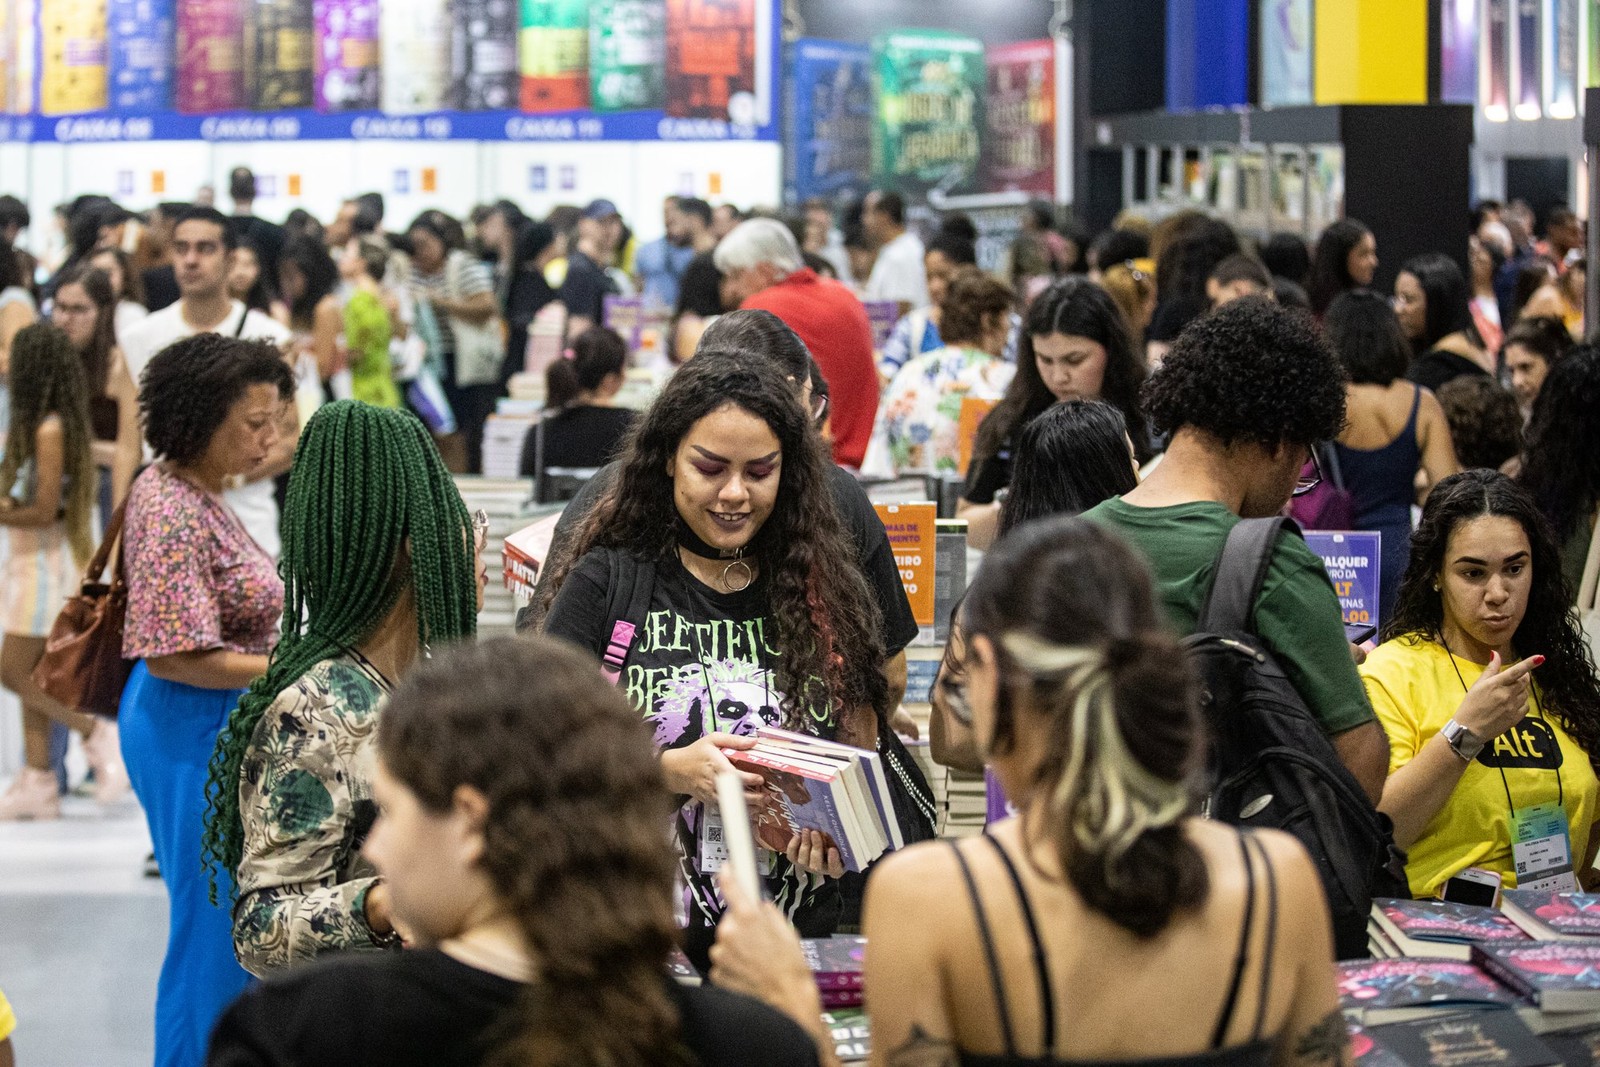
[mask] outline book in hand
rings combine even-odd
[[[858,936],[835,936],[828,938],[802,939],[802,950],[822,997],[823,1006],[831,1008],[859,1007],[863,999],[863,973],[866,939]]]
[[[1567,941],[1538,941],[1519,944],[1481,944],[1473,946],[1473,961],[1495,978],[1528,997],[1543,1011],[1551,1013],[1600,1011],[1600,943],[1582,943]]]
[[[1600,938],[1600,894],[1531,890],[1520,889],[1502,891],[1502,910],[1509,919],[1535,939],[1545,941],[1568,940],[1581,941]]]
[[[1530,939],[1525,932],[1494,908],[1442,901],[1378,898],[1373,901],[1371,917],[1403,955],[1469,960],[1471,947],[1475,943],[1525,942]]]
[[[763,801],[752,805],[751,817],[757,845],[781,854],[800,830],[819,831],[837,851],[846,870],[859,873],[887,851],[904,845],[881,759],[876,752],[771,727],[758,730],[756,747],[745,750],[723,750],[730,762],[739,770],[760,775],[764,781]]]
[[[1492,1065],[1496,1067],[1555,1067],[1563,1062],[1560,1055],[1532,1033],[1516,1012],[1507,1009],[1435,1015],[1407,1022],[1374,1027],[1369,1034],[1373,1041],[1412,1067],[1465,1067],[1469,1065]]]
[[[1399,959],[1350,960],[1337,963],[1340,1003],[1347,1015],[1369,1026],[1411,1020],[1439,1014],[1441,1009],[1508,1008],[1523,1003],[1523,998],[1472,963],[1445,959],[1408,957]]]

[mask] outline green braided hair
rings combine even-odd
[[[358,647],[385,619],[409,583],[416,595],[419,644],[452,642],[475,635],[477,605],[471,521],[461,497],[427,430],[412,414],[347,400],[324,406],[309,421],[297,447],[287,491],[279,569],[285,588],[282,634],[265,674],[256,678],[231,715],[210,761],[202,860],[211,875],[211,896],[215,902],[218,870],[233,873],[242,859],[243,836],[239,799],[241,765],[260,718],[279,694],[319,663]],[[398,565],[409,551],[409,574],[399,573]]]

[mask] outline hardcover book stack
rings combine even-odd
[[[1432,901],[1376,899],[1369,934],[1376,959],[1339,963],[1341,1004],[1354,1029],[1352,1039],[1357,1062],[1370,1067],[1451,1062],[1495,1063],[1503,1067],[1537,1067],[1544,1064],[1600,1064],[1600,895],[1512,890],[1503,893],[1503,910]]]
[[[816,981],[824,1008],[831,1010],[861,1008],[863,1001],[863,973],[866,939],[858,936],[836,936],[827,938],[802,939],[802,950]]]
[[[757,744],[749,750],[725,750],[724,754],[737,769],[762,776],[765,782],[762,802],[751,805],[752,829],[758,846],[783,854],[793,836],[802,829],[820,831],[837,847],[846,870],[859,873],[885,852],[905,845],[894,812],[882,760],[876,752],[772,727],[762,727],[757,733]]]
[[[943,646],[914,644],[905,650],[907,661],[907,687],[902,706],[917,724],[918,739],[904,739],[908,750],[926,777],[932,789],[938,818],[937,832],[943,833],[947,803],[947,769],[933,761],[929,744],[932,692],[944,651]]]

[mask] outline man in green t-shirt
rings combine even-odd
[[[1114,527],[1148,558],[1171,624],[1181,633],[1193,632],[1227,533],[1241,518],[1276,516],[1291,497],[1314,442],[1334,438],[1345,420],[1344,371],[1311,319],[1261,299],[1243,299],[1191,324],[1144,387],[1144,404],[1154,427],[1172,435],[1164,459],[1136,490],[1089,510],[1086,517]],[[1388,767],[1388,741],[1371,708],[1343,630],[1339,604],[1320,559],[1297,536],[1280,539],[1254,610],[1254,628],[1326,731],[1338,755],[1376,804],[1381,794]]]

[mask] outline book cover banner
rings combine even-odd
[[[795,206],[815,196],[838,202],[865,194],[870,185],[872,131],[875,114],[871,75],[872,53],[868,46],[804,38],[791,46],[787,87],[789,95],[785,144],[786,202]]]
[[[777,141],[780,0],[0,0],[0,111],[16,119],[0,123],[0,141],[127,142],[154,140],[242,141],[332,139],[525,141]],[[864,130],[855,142],[865,154],[871,136]]]
[[[1055,165],[1055,41],[1045,39],[989,48],[986,59],[987,71],[986,126],[983,147],[985,186],[990,191],[1026,191],[1053,199],[1056,184]]]
[[[943,32],[910,30],[881,36],[873,41],[877,117],[874,127],[872,146],[874,184],[914,196],[936,191],[943,193],[971,192],[977,189],[981,160],[981,121],[986,83],[983,43],[975,39]]]
[[[1442,0],[1441,19],[1441,44],[1440,93],[1442,102],[1474,105],[1478,99],[1480,6],[1478,0]]]
[[[1307,544],[1322,560],[1339,598],[1343,620],[1352,635],[1380,626],[1379,605],[1381,538],[1377,532],[1318,532],[1307,531],[1305,537]]]
[[[1260,98],[1263,106],[1294,106],[1313,104],[1312,57],[1312,38],[1313,22],[1311,0],[1260,0],[1259,20]],[[1475,0],[1460,0],[1470,6]],[[1443,0],[1447,5],[1457,0]]]

